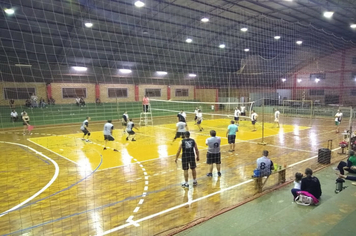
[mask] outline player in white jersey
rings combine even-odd
[[[125,133],[128,121],[129,121],[129,117],[127,113],[127,112],[126,110],[122,116],[122,121],[123,133]]]
[[[209,166],[209,171],[207,175],[208,177],[212,177],[213,165],[215,162],[218,173],[219,178],[221,175],[220,169],[221,163],[221,155],[220,151],[221,139],[220,137],[216,137],[216,132],[215,130],[211,130],[210,133],[211,137],[206,140],[206,145],[208,146],[207,157],[207,162],[206,162]]]
[[[270,175],[272,170],[274,170],[274,166],[273,163],[268,157],[269,152],[267,150],[263,150],[263,156],[257,159],[257,169],[259,173],[259,176],[252,176],[255,177],[259,177],[268,176]]]
[[[241,116],[246,116],[246,110],[245,112],[246,107],[243,105],[240,106]]]
[[[203,129],[201,126],[202,121],[203,119],[203,115],[200,109],[198,110],[197,119],[197,125],[199,129],[199,131],[202,131]]]
[[[343,114],[344,113],[339,112],[341,111],[339,109],[335,115],[335,124],[337,128],[336,129],[336,133],[340,132],[339,131],[339,126],[341,123],[342,118]]]
[[[130,136],[133,136],[131,140],[132,141],[136,141],[135,138],[135,132],[133,130],[134,127],[137,131],[138,129],[138,128],[134,126],[134,124],[132,120],[133,119],[129,119],[129,121],[126,128],[127,136],[126,140],[128,141]]]
[[[256,131],[256,130],[255,123],[256,125],[258,115],[257,114],[255,111],[256,110],[253,110],[251,116],[251,122],[253,126],[253,130],[251,131]]]
[[[277,129],[278,128],[280,127],[279,123],[280,113],[278,109],[277,108],[274,114],[274,121],[277,125]]]
[[[114,127],[111,123],[113,121],[109,120],[108,120],[106,124],[105,123],[103,131],[105,143],[104,150],[106,150],[107,141],[113,141],[115,140],[113,136],[112,135],[112,134]],[[115,152],[119,151],[116,149],[114,149]]]
[[[178,123],[177,121],[176,128],[176,134],[172,142],[173,143],[176,139],[182,137],[180,138],[184,138],[184,133],[189,130],[188,129],[187,124],[185,122],[179,121]]]
[[[195,121],[195,125],[196,125],[197,119],[197,117],[199,109],[200,108],[196,107],[194,112],[195,116],[194,121]]]
[[[236,107],[234,113],[234,119],[237,124],[239,123],[239,120],[241,112],[238,108],[239,107]]]
[[[85,136],[87,136],[86,142],[89,142],[89,138],[90,134],[89,129],[88,131],[89,122],[91,119],[90,117],[86,117],[86,118],[83,122],[81,128],[80,128],[83,133],[84,133],[83,136],[82,140],[85,140]]]

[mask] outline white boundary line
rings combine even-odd
[[[13,211],[22,206],[33,199],[39,195],[49,187],[57,178],[59,174],[59,167],[57,163],[53,160],[45,155],[28,146],[22,144],[9,142],[0,141],[0,143],[2,143],[16,145],[24,147],[47,159],[52,162],[52,163],[55,167],[55,172],[52,178],[43,188],[26,200],[12,208],[0,214],[0,218],[1,217]]]

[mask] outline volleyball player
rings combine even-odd
[[[173,143],[176,139],[182,137],[180,138],[184,138],[184,133],[189,130],[188,129],[187,124],[185,122],[179,121],[176,125],[176,134],[172,142]]]
[[[209,171],[207,175],[208,177],[212,177],[213,165],[215,162],[218,173],[219,178],[221,175],[220,169],[221,163],[221,156],[220,149],[221,139],[220,137],[216,137],[216,132],[215,130],[211,130],[210,133],[211,137],[207,139],[206,140],[206,145],[208,146],[207,157],[207,162],[206,162],[209,166]]]
[[[239,120],[241,112],[238,108],[239,107],[236,107],[234,113],[234,119],[236,123],[239,123]]]
[[[189,167],[192,171],[193,181],[193,185],[195,186],[197,185],[196,174],[196,161],[199,161],[199,151],[196,143],[195,140],[190,138],[190,133],[191,132],[187,131],[184,134],[185,139],[183,139],[181,143],[177,152],[175,161],[177,164],[177,161],[180,155],[180,154],[182,150],[182,168],[184,171],[184,177],[185,181],[182,185],[183,188],[189,188],[188,179],[188,173]],[[195,157],[195,153],[196,155],[196,160]]]
[[[280,113],[278,109],[277,108],[274,114],[274,119],[275,117],[274,121],[277,125],[277,128],[281,127],[280,126],[279,121]]]
[[[123,133],[125,133],[128,121],[129,121],[129,117],[127,113],[127,112],[126,110],[122,116],[122,121]]]
[[[103,131],[105,143],[103,150],[106,150],[107,141],[113,141],[115,140],[113,136],[112,135],[112,134],[114,127],[111,123],[113,121],[109,120],[108,120],[106,124],[105,123]],[[118,152],[117,148],[116,150],[115,148],[114,151]]]
[[[256,131],[256,130],[255,123],[256,125],[258,115],[257,114],[255,111],[256,110],[253,110],[251,116],[251,122],[253,126],[253,130],[251,131]]]
[[[200,108],[196,107],[194,112],[195,116],[194,120],[195,122],[195,126],[197,122],[197,117],[199,109]]]
[[[180,122],[181,121],[182,122],[186,122],[186,120],[184,116],[184,114],[185,114],[183,110],[181,110],[177,115],[177,121]]]
[[[88,129],[89,123],[89,122],[91,119],[90,117],[86,117],[86,118],[83,122],[81,128],[80,128],[83,133],[84,133],[83,136],[82,140],[85,140],[85,136],[87,136],[86,142],[89,142],[89,137],[91,133],[90,133]]]
[[[197,124],[200,132],[201,131],[204,129],[201,127],[202,119],[203,121],[203,116],[201,111],[199,108],[197,116]]]
[[[339,109],[335,115],[335,119],[336,131],[337,134],[339,131],[339,126],[341,123],[342,117],[343,115],[340,111]]]
[[[240,106],[241,116],[246,116],[246,111],[245,110],[246,108],[243,104]]]
[[[28,128],[30,124],[30,118],[28,114],[26,113],[28,112],[23,111],[21,114],[23,122],[23,135],[27,134],[26,133],[26,130],[28,130],[28,134],[31,135],[31,131]]]
[[[134,126],[134,124],[132,120],[133,119],[129,119],[129,121],[126,128],[127,136],[126,141],[128,141],[130,136],[133,136],[131,140],[132,141],[136,141],[135,138],[135,132],[133,130],[134,127],[137,131],[138,129],[138,128]]]
[[[238,127],[233,120],[229,123],[231,123],[228,127],[228,129],[226,133],[227,139],[228,137],[228,142],[230,146],[229,152],[231,152],[235,151],[235,146],[236,132],[238,132]]]

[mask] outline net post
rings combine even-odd
[[[265,106],[265,100],[266,99],[262,98],[262,141],[257,144],[262,145],[267,145],[266,141],[265,143],[264,140],[264,123],[265,109],[264,110]]]
[[[350,111],[349,126],[349,133],[350,131],[349,135],[348,150],[351,150],[352,146],[351,145],[352,129],[352,123],[353,113],[353,109],[351,105],[350,107]]]

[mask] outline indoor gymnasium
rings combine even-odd
[[[91,0],[0,0],[1,11],[0,18],[0,150],[0,235],[278,235],[354,235],[356,183],[356,123],[356,6],[353,1],[321,0]]]

